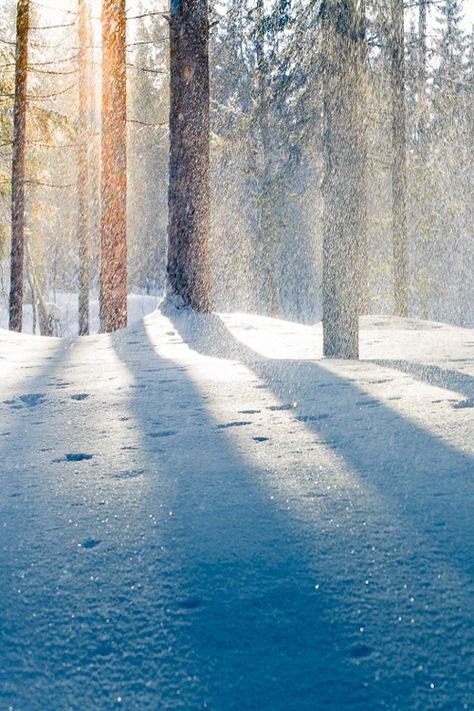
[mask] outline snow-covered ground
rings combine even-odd
[[[78,335],[78,297],[76,292],[57,291],[49,293],[49,307],[53,309],[52,313],[58,317],[57,330],[59,335],[66,337]],[[132,324],[140,320],[146,315],[156,309],[161,300],[161,296],[130,293],[127,300],[128,312],[128,323]],[[91,294],[90,305],[90,333],[94,334],[99,332],[99,304],[98,295]],[[23,310],[23,333],[33,334],[33,309],[31,304],[25,303]],[[8,328],[8,296],[5,290],[0,296],[0,328]],[[37,334],[40,328],[36,323]]]
[[[198,316],[170,310],[153,313],[121,333],[64,341],[0,332],[0,446],[2,481],[0,493],[0,708],[18,711],[211,709],[218,711],[418,710],[474,708],[474,513],[474,333],[442,324],[370,317],[363,320],[361,362],[331,361],[321,359],[321,328],[247,315]]]

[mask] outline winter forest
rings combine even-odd
[[[0,708],[10,711],[211,710],[218,711],[449,711],[474,708],[474,335],[474,0],[169,0],[0,0],[0,693]]]

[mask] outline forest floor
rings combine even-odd
[[[77,339],[45,339],[0,331],[1,400],[0,405],[0,708],[14,711],[211,709],[218,711],[418,710],[473,709],[474,689],[474,334],[470,330],[434,323],[372,316],[363,320],[360,362],[321,359],[321,328],[243,314],[200,316],[169,310],[150,315],[122,333]]]

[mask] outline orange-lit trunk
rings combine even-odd
[[[101,198],[102,203],[101,226],[100,316],[101,330],[105,332],[113,331],[127,326],[127,245],[126,222],[127,185],[126,136],[126,15],[125,0],[103,0],[102,32],[103,54],[102,89],[102,165]]]

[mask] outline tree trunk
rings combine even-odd
[[[324,355],[328,357],[358,358],[359,314],[361,306],[361,249],[366,240],[366,211],[364,202],[366,158],[364,154],[366,142],[361,140],[361,118],[364,113],[365,93],[361,46],[364,36],[362,0],[326,0],[322,9],[324,79],[324,174],[323,186],[324,208],[323,261],[323,313]]]
[[[421,264],[419,268],[419,314],[422,319],[428,319],[428,309],[431,289],[429,272],[431,266],[429,260],[429,219],[430,209],[426,187],[427,151],[427,10],[428,0],[419,0],[418,37],[418,139],[418,157],[419,171],[418,178],[420,186],[421,197],[425,204],[421,212],[421,223],[418,232],[420,242]]]
[[[172,0],[170,23],[170,131],[168,256],[167,271],[169,296],[177,296],[183,304],[198,311],[207,312],[211,310],[210,203],[209,162],[210,162],[209,32],[207,0]]]
[[[393,239],[393,276],[395,315],[405,318],[408,314],[408,269],[407,246],[407,222],[406,205],[407,171],[406,111],[405,88],[404,22],[404,9],[403,0],[391,0],[392,22],[391,45],[391,80],[392,102],[392,198],[393,202],[392,211]]]
[[[101,194],[102,205],[101,224],[100,318],[102,331],[108,332],[123,328],[127,325],[127,248],[126,207],[127,198],[126,121],[126,17],[125,0],[104,0],[102,24],[103,60],[102,85],[102,171]]]
[[[12,183],[11,242],[10,297],[9,302],[9,326],[10,330],[21,332],[22,328],[22,318],[24,283],[24,259],[25,247],[24,243],[25,223],[25,165],[28,59],[29,4],[29,0],[18,0],[17,9],[16,40],[14,117],[13,140]]]
[[[259,192],[257,238],[259,282],[261,299],[267,314],[275,317],[278,313],[277,264],[277,248],[274,231],[272,227],[271,182],[270,147],[269,143],[270,133],[268,122],[268,90],[267,86],[268,66],[265,55],[265,16],[263,0],[257,0],[256,9],[256,40],[255,44],[257,83],[257,120],[260,145],[258,165],[258,172]]]
[[[89,306],[90,272],[89,257],[90,243],[88,205],[88,197],[89,133],[89,111],[88,80],[89,76],[87,60],[88,31],[86,0],[78,0],[79,67],[79,112],[78,153],[78,235],[79,257],[79,336],[89,335]]]

